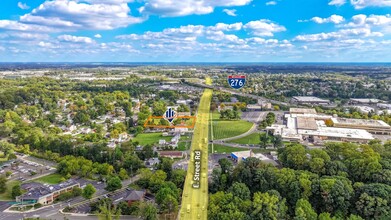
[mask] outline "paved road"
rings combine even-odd
[[[191,147],[191,155],[184,187],[182,201],[181,209],[179,213],[179,219],[186,220],[200,219],[205,220],[207,219],[208,195],[208,146],[209,112],[212,95],[212,90],[206,89],[201,98],[198,110],[195,129]],[[193,188],[195,169],[195,150],[201,151],[201,155],[200,160],[201,164],[199,188]],[[212,81],[207,78],[207,83]]]
[[[192,83],[190,84],[195,85],[200,87],[209,88],[215,90],[221,91],[244,97],[247,97],[252,98],[257,100],[261,100],[267,102],[273,103],[274,104],[286,106],[290,106],[291,104],[284,102],[268,99],[265,98],[257,95],[248,94],[229,89],[223,87],[207,85],[198,83]]]

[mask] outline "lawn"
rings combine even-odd
[[[55,173],[54,174],[50,174],[39,178],[32,181],[37,182],[52,184],[57,184],[61,183],[62,175]]]
[[[230,141],[228,141],[232,143],[243,144],[259,144],[260,142],[260,134],[258,133],[253,133],[245,137],[237,139]]]
[[[133,142],[139,142],[139,144],[143,146],[145,145],[158,143],[160,139],[163,139],[167,141],[169,141],[173,138],[170,136],[164,137],[163,138],[162,133],[145,133],[141,134],[138,134],[133,140]]]
[[[186,151],[189,147],[190,149],[191,142],[179,142],[178,145],[178,149],[176,150],[182,151]]]
[[[245,151],[249,149],[241,148],[232,147],[216,144],[214,144],[214,153],[228,153],[240,151]],[[209,152],[210,154],[212,150],[211,147],[212,147],[210,143],[209,148]]]
[[[8,183],[8,180],[6,185],[7,187],[6,192],[5,192],[1,194],[0,195],[0,201],[4,201],[13,200],[12,195],[11,197],[12,189],[15,185],[20,184],[20,182],[18,181],[9,181]]]
[[[213,120],[213,135],[214,139],[220,139],[232,137],[237,136],[246,132],[253,126],[253,123],[245,121],[239,120],[234,121],[222,120],[218,119],[220,120]]]

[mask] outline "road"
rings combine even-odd
[[[209,116],[210,104],[212,96],[212,89],[205,89],[200,101],[199,107],[198,109],[196,123],[191,148],[191,155],[186,178],[183,192],[181,209],[179,213],[179,219],[186,220],[200,219],[205,220],[207,219],[208,195],[208,142]],[[195,151],[201,151],[200,160],[200,164],[201,164],[199,188],[193,188],[194,179],[196,172],[194,163],[198,161],[195,155]],[[212,81],[207,77],[206,83],[210,85]]]
[[[225,92],[240,96],[245,97],[254,98],[252,99],[260,100],[274,104],[285,106],[289,106],[292,105],[288,103],[275,100],[267,99],[263,97],[256,95],[249,94],[243,93],[239,91],[234,90],[225,88],[220,86],[214,86],[197,83],[189,83],[192,85],[211,89]]]

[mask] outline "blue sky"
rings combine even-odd
[[[0,62],[171,62],[391,62],[391,0],[208,0],[45,0],[2,0],[0,10]]]

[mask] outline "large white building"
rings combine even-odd
[[[330,120],[334,123],[336,119],[328,115],[320,115],[310,109],[304,109],[300,110],[291,108],[292,112],[285,115],[286,125],[273,124],[272,126],[267,127],[267,130],[272,131],[274,135],[280,135],[284,141],[293,141],[313,143],[321,146],[325,141],[338,141],[347,142],[366,143],[375,138],[369,132],[363,129],[347,127],[328,127],[324,121]]]

